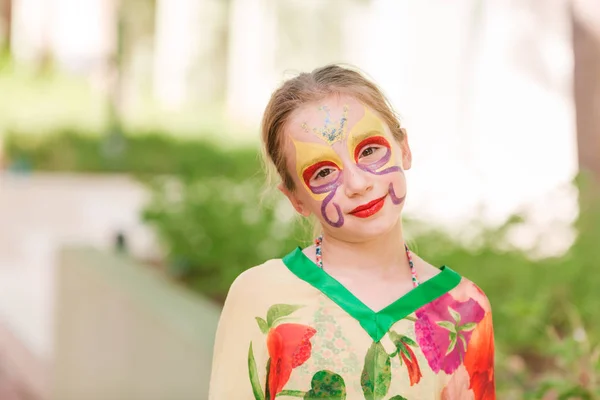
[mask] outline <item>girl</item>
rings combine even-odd
[[[209,395],[209,400],[344,399],[392,400],[475,399],[495,399],[493,330],[490,304],[481,289],[446,266],[436,268],[410,251],[405,242],[400,215],[407,195],[404,171],[411,167],[411,153],[405,131],[400,125],[394,112],[378,87],[353,70],[331,65],[291,78],[273,93],[263,118],[262,137],[266,154],[282,179],[279,188],[300,215],[317,217],[322,232],[311,247],[295,249],[281,259],[270,260],[243,273],[232,284],[218,325]]]

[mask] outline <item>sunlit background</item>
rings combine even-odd
[[[328,63],[353,64],[380,85],[402,117],[413,153],[405,215],[406,230],[415,251],[432,263],[449,265],[481,286],[492,302],[497,349],[496,374],[499,399],[600,399],[600,223],[597,201],[600,184],[600,2],[593,0],[0,0],[0,400],[63,400],[206,399],[216,319],[229,285],[240,272],[269,258],[280,257],[311,238],[282,197],[266,192],[259,156],[259,122],[270,93],[285,79]]]

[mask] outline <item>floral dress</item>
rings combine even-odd
[[[439,273],[410,291],[388,306],[376,312],[367,307],[341,284],[316,265],[298,248],[282,259],[270,260],[241,274],[232,285],[223,309],[216,336],[208,400],[334,399],[339,400],[438,400],[495,399],[493,326],[490,305],[484,293],[475,285],[444,265]]]

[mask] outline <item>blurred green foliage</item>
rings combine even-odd
[[[65,130],[45,135],[32,135],[10,132],[5,137],[5,151],[9,165],[27,165],[30,169],[46,171],[70,171],[90,173],[111,172],[126,172],[141,176],[164,174],[202,178],[206,177],[223,176],[238,180],[246,179],[260,172],[260,162],[256,149],[247,147],[236,149],[226,149],[206,140],[177,139],[159,132],[113,135],[82,134],[78,131]],[[199,137],[207,137],[201,133]]]
[[[300,225],[293,222],[295,217],[283,199],[278,199],[273,196],[263,197],[261,191],[264,181],[254,177],[239,182],[222,176],[198,180],[183,180],[175,178],[159,178],[152,182],[154,197],[145,212],[145,219],[155,227],[167,249],[171,273],[186,282],[191,288],[223,302],[231,281],[243,271],[268,259],[281,257],[306,238]]]
[[[280,257],[298,245],[308,244],[310,237],[306,228],[302,227],[281,195],[263,195],[264,179],[256,148],[224,149],[204,141],[180,141],[157,134],[126,136],[121,144],[107,144],[106,139],[67,132],[33,140],[22,136],[8,137],[6,144],[10,160],[27,159],[37,169],[56,171],[126,171],[144,175],[153,197],[144,211],[144,218],[157,232],[165,250],[167,271],[175,279],[195,290],[222,302],[231,283],[239,273],[270,258]],[[405,218],[406,229],[417,252],[434,265],[448,265],[479,285],[488,295],[494,311],[494,323],[497,347],[497,380],[499,399],[600,399],[600,274],[596,273],[600,266],[600,207],[596,196],[591,196],[590,201],[583,199],[581,212],[576,225],[579,235],[567,254],[551,259],[533,260],[523,251],[510,246],[507,239],[511,230],[526,222],[525,217],[513,216],[498,228],[480,227],[476,242],[459,241],[448,233]],[[118,150],[107,156],[106,147],[111,145]],[[575,185],[586,190],[579,180]]]

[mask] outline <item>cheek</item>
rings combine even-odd
[[[336,191],[339,186],[343,183],[343,171],[338,171],[335,180],[324,184],[318,185],[311,185],[307,180],[303,180],[303,185],[306,190],[311,197],[316,201],[323,201],[331,192]]]
[[[327,196],[327,193],[320,194],[316,194],[309,190],[307,192],[307,202],[310,203],[312,208],[316,207],[320,207],[322,203]]]
[[[407,193],[407,187],[405,178],[404,173],[401,171],[397,173],[390,174],[390,178],[389,183],[384,183],[387,187],[391,200],[393,204],[398,205],[404,203],[404,200]]]
[[[327,196],[327,192],[322,193],[318,193],[314,191],[314,189],[309,186],[301,179],[297,184],[297,186],[302,193],[302,200],[312,208],[316,204],[320,205]]]
[[[395,189],[404,189],[406,186],[406,182],[404,174],[402,170],[398,171],[400,172],[389,174],[389,183],[394,186]]]

